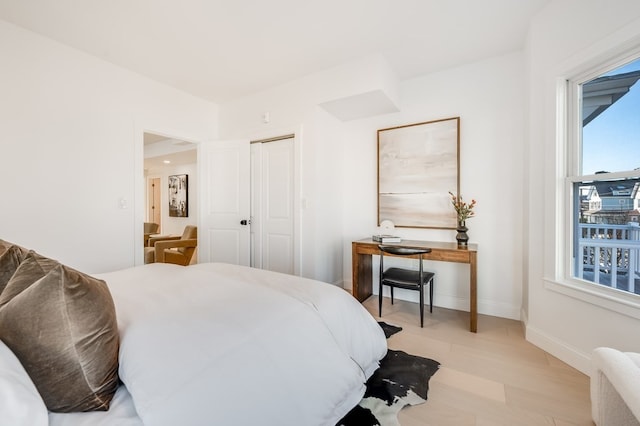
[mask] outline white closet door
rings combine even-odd
[[[253,162],[252,171],[254,175],[253,184],[252,228],[253,238],[253,266],[274,271],[291,274],[295,274],[294,253],[295,248],[294,231],[294,175],[295,171],[294,138],[288,138],[280,140],[253,144],[252,149]]]

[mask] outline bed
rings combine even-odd
[[[93,276],[105,283],[113,300],[117,321],[118,347],[118,385],[106,411],[56,413],[46,410],[23,373],[19,380],[1,372],[17,368],[4,358],[7,351],[0,351],[0,396],[16,391],[7,387],[20,380],[20,402],[30,425],[47,424],[54,426],[104,426],[223,425],[333,425],[361,400],[366,380],[377,368],[387,349],[384,333],[370,314],[344,290],[325,283],[288,275],[229,264],[209,263],[185,267],[169,264],[156,263]],[[5,340],[1,332],[5,307],[0,306],[0,337]]]

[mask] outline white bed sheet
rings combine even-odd
[[[82,413],[49,413],[49,426],[144,426],[134,407],[133,401],[126,387],[121,385],[116,392],[108,411],[102,411]]]
[[[226,264],[202,264],[185,267],[166,264],[152,264],[97,276],[107,281],[114,298],[121,336],[120,375],[127,388],[120,388],[110,412],[69,415],[49,415],[53,426],[98,426],[115,424],[155,426],[194,425],[333,425],[360,400],[364,391],[364,384],[386,352],[386,340],[378,324],[355,299],[341,289],[324,283],[283,274]]]

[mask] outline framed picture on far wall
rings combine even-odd
[[[378,130],[378,224],[387,219],[399,227],[455,229],[457,224],[455,211],[452,207],[449,192],[459,194],[459,169],[460,117],[443,119]]]
[[[182,174],[180,175],[172,175],[168,177],[169,197],[169,217],[188,217],[188,174]]]

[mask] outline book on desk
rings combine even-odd
[[[398,243],[402,241],[400,237],[398,236],[389,235],[385,234],[379,234],[377,235],[373,235],[372,238],[373,241],[381,243]]]

